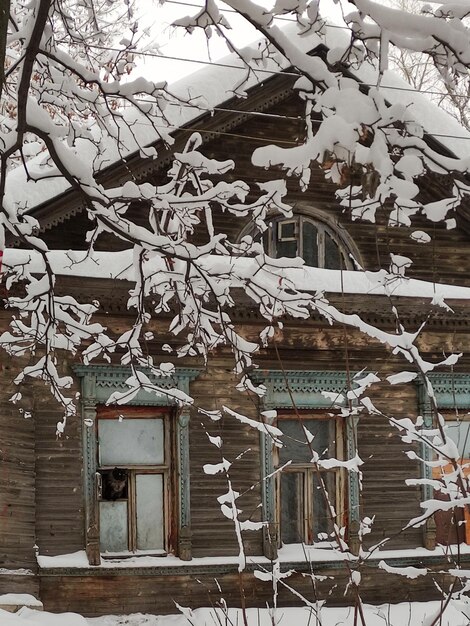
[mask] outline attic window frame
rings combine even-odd
[[[302,257],[308,267],[317,267],[321,269],[352,270],[353,266],[350,257],[352,253],[350,248],[332,225],[314,215],[307,215],[300,213],[291,218],[276,217],[272,219],[264,238],[266,251],[271,256],[276,258],[287,257],[279,251],[280,244],[296,242],[296,254],[286,258]],[[309,224],[315,228],[316,234],[317,263],[313,266],[307,263],[305,251],[305,228]],[[327,262],[327,236],[331,239],[337,250],[340,261],[339,266],[330,267],[326,268]],[[292,236],[282,234],[283,227],[294,224],[294,232]]]

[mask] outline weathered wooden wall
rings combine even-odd
[[[32,505],[29,517],[20,506],[10,515],[9,526],[3,540],[5,546],[4,559],[7,567],[35,566],[33,545],[37,544],[41,554],[56,555],[83,549],[83,513],[81,431],[79,419],[70,421],[64,439],[56,438],[56,423],[62,416],[42,384],[29,385],[33,417],[26,421],[10,403],[5,403],[4,415],[10,410],[10,418],[1,422],[10,448],[24,454],[24,462],[15,462],[15,472],[27,472],[29,488],[22,495],[18,488],[25,479],[20,477],[6,483],[8,488],[0,493],[2,507],[11,510],[26,496]],[[194,556],[224,556],[238,552],[231,522],[223,517],[216,499],[227,487],[223,477],[203,474],[202,464],[220,462],[220,451],[208,443],[206,432],[222,436],[224,442],[223,455],[231,461],[242,452],[249,450],[233,467],[231,472],[234,488],[247,494],[241,501],[244,514],[258,520],[260,499],[258,433],[242,427],[229,416],[216,423],[194,411],[190,429],[192,536]],[[419,512],[419,490],[405,485],[406,478],[419,475],[419,466],[404,455],[404,446],[383,416],[363,416],[358,431],[359,451],[363,460],[364,488],[361,514],[376,517],[372,532],[365,540],[371,546],[389,535],[394,537],[387,547],[404,548],[422,545],[421,529],[399,532],[410,518]],[[357,371],[367,366],[383,378],[404,365],[386,346],[366,338],[356,330],[325,326],[317,317],[307,322],[291,320],[278,340],[279,359],[272,349],[261,351],[259,361],[262,369],[345,370]],[[196,405],[219,410],[224,404],[253,416],[258,412],[252,397],[235,392],[229,354],[220,349],[208,367],[191,386]],[[462,323],[467,305],[456,306],[456,325],[442,328],[437,320],[421,338],[425,358],[440,358],[441,348],[459,350],[468,348],[469,336],[466,324]],[[419,410],[415,384],[392,386],[385,383],[371,390],[370,397],[385,414],[397,418],[416,415]],[[246,337],[252,338],[260,327],[256,316],[248,310],[238,312],[238,320]],[[247,554],[260,554],[262,550],[260,532],[245,533]],[[108,319],[108,326],[115,331],[126,325],[126,316],[115,314]],[[160,342],[166,341],[164,333],[151,349],[157,356]],[[382,323],[391,330],[391,322],[382,310]],[[470,363],[466,357],[460,366],[463,371],[470,370]],[[44,588],[48,589],[57,579],[52,577]],[[347,304],[354,309],[353,297]],[[11,375],[4,366],[4,376]]]
[[[50,397],[50,391],[43,385],[35,385],[34,417],[36,426],[36,540],[41,555],[54,555],[74,552],[83,548],[85,524],[84,519],[82,450],[82,424],[79,416],[68,420],[65,432],[61,437],[57,436],[57,422],[62,421],[63,411]],[[78,392],[80,388],[76,385],[69,393]]]
[[[112,570],[90,574],[81,573],[74,574],[48,570],[41,578],[41,596],[46,610],[59,611],[65,606],[86,616],[140,612],[159,614],[175,613],[175,602],[185,607],[217,606],[222,598],[230,608],[242,606],[242,593],[247,607],[273,606],[272,583],[260,581],[249,571],[239,577],[234,566],[214,567],[211,573],[204,568],[195,567],[193,574],[190,568],[178,574],[176,568],[158,575],[150,575],[144,571],[122,574]],[[421,601],[441,598],[436,582],[446,588],[453,581],[452,577],[444,573],[446,568],[434,566],[435,573],[423,576],[403,582],[403,576],[388,574],[377,568],[376,561],[361,565],[361,597],[363,602],[378,604],[389,602],[399,598],[403,601]],[[313,563],[316,579],[312,581],[308,564],[302,567],[285,582],[312,603],[327,598],[330,606],[351,605],[354,601],[354,593],[351,588],[344,594],[348,579],[347,569],[339,563],[319,564]],[[278,588],[278,606],[299,606],[299,598],[281,584]],[[409,563],[420,568],[424,564],[417,559]]]
[[[239,550],[234,530],[234,523],[222,515],[217,499],[228,491],[229,486],[225,474],[209,475],[204,473],[203,466],[207,463],[216,464],[221,462],[223,457],[233,463],[229,477],[235,490],[244,495],[238,500],[239,508],[244,510],[239,519],[244,520],[260,521],[261,512],[260,506],[261,496],[260,476],[259,431],[241,424],[232,417],[223,416],[218,422],[198,413],[196,408],[191,416],[190,435],[191,490],[191,520],[193,556],[214,556],[238,554]],[[229,406],[232,410],[254,417],[258,415],[257,407],[250,398],[235,391],[236,379],[229,368],[215,367],[201,374],[192,386],[196,406],[203,407],[208,410],[221,410],[223,406]],[[244,549],[248,555],[262,553],[261,532],[244,532]],[[220,436],[223,441],[222,450],[210,444],[207,435]]]
[[[470,233],[470,223],[464,211],[450,212],[448,217],[457,219],[457,228],[448,228],[448,224],[431,222],[421,215],[411,216],[411,228],[388,226],[388,211],[378,211],[376,223],[352,219],[348,210],[339,207],[335,194],[335,185],[326,179],[323,170],[318,166],[312,166],[311,181],[307,191],[302,192],[295,177],[287,179],[288,191],[287,201],[299,212],[308,211],[309,206],[318,209],[337,221],[340,228],[345,230],[357,247],[364,267],[371,270],[389,267],[391,252],[409,257],[414,261],[408,276],[432,281],[470,285],[470,249],[468,245]],[[291,89],[293,78],[281,77],[252,90],[247,101],[236,99],[227,104],[227,108],[259,110],[282,117],[238,116],[220,111],[191,125],[191,129],[200,129],[204,140],[202,151],[209,157],[224,160],[228,157],[234,160],[236,169],[223,176],[226,181],[241,179],[251,184],[253,199],[257,192],[257,183],[284,177],[284,173],[278,168],[265,169],[251,165],[251,154],[257,148],[275,143],[287,148],[300,144],[305,133],[302,121],[303,103]],[[52,222],[50,217],[45,238],[51,248],[64,248],[64,240],[60,220],[67,221],[68,246],[77,249],[86,248],[85,234],[92,226],[84,211],[78,213],[72,219],[64,218],[64,201],[60,200],[37,212],[46,224],[48,211],[54,215]],[[427,174],[420,182],[421,191],[418,200],[425,201],[436,200],[449,194],[449,180],[443,175]],[[216,213],[214,223],[216,231],[227,233],[230,240],[236,240],[246,223],[226,212]],[[162,156],[155,164],[162,169],[149,173],[149,166],[136,161],[135,165],[137,178],[151,178],[154,183],[165,182],[165,170],[171,158],[171,151],[162,148]],[[112,236],[104,235],[96,243],[96,249],[103,250],[122,249],[126,244]],[[430,244],[417,244],[409,235],[416,230],[424,230],[433,238]],[[137,206],[128,212],[131,218],[144,225],[148,225],[145,209]],[[129,177],[128,168],[117,169],[105,174],[104,182],[115,177],[122,181]],[[176,139],[175,150],[181,149],[193,131],[182,129]],[[78,202],[72,195],[65,203],[75,207]],[[203,232],[200,228],[195,235],[196,241],[202,242]],[[60,225],[51,228],[51,223]]]
[[[9,358],[3,358],[0,367],[0,387],[2,391],[0,398],[0,571],[4,574],[0,578],[0,593],[23,591],[33,593],[37,590],[37,582],[33,575],[37,570],[34,550],[35,540],[35,513],[36,509],[35,496],[35,422],[33,418],[20,413],[17,406],[8,401],[18,390],[12,382],[16,374],[18,364],[12,364]],[[31,396],[26,389],[24,395],[28,403],[31,401]]]

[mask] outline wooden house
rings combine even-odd
[[[194,607],[218,603],[223,596],[229,605],[265,606],[272,593],[272,583],[254,575],[254,570],[269,572],[278,558],[281,571],[296,570],[286,583],[309,598],[339,603],[351,602],[353,589],[344,594],[350,569],[362,572],[361,595],[368,602],[423,599],[437,593],[434,581],[447,586],[454,578],[443,571],[455,566],[453,544],[460,543],[458,562],[464,567],[470,558],[462,517],[440,513],[421,526],[406,528],[409,520],[421,514],[420,501],[431,493],[406,481],[423,475],[419,454],[406,456],[403,442],[388,420],[432,415],[421,381],[390,385],[386,378],[403,369],[402,358],[386,345],[344,324],[331,324],[317,313],[307,321],[288,319],[268,348],[260,350],[255,378],[267,387],[263,399],[237,391],[229,353],[216,349],[207,366],[188,358],[176,361],[176,375],[166,382],[192,394],[196,405],[215,410],[225,405],[258,421],[261,411],[277,409],[276,426],[286,434],[288,443],[280,451],[267,436],[227,415],[216,423],[194,410],[176,408],[168,399],[139,394],[126,406],[105,405],[111,392],[123,389],[128,370],[117,362],[85,366],[76,359],[60,364],[74,379],[74,390],[80,394],[81,417],[70,420],[62,438],[55,435],[61,411],[39,381],[27,384],[23,393],[32,411],[23,417],[8,399],[16,392],[12,380],[24,363],[2,358],[0,408],[0,592],[30,592],[39,597],[49,611],[76,611],[86,615],[135,612],[174,613],[176,604]],[[454,211],[455,229],[414,216],[411,227],[391,228],[381,214],[375,224],[351,220],[349,212],[339,207],[334,184],[326,180],[322,168],[313,166],[309,188],[301,192],[295,179],[288,180],[288,200],[295,208],[293,219],[273,217],[266,243],[273,255],[303,255],[310,266],[345,270],[345,280],[351,280],[352,256],[371,273],[390,266],[390,251],[414,259],[407,276],[416,280],[470,287],[470,228],[468,206]],[[420,294],[354,293],[353,287],[326,294],[344,312],[358,314],[367,322],[393,333],[398,320],[413,333],[426,322],[416,342],[425,358],[432,361],[454,352],[464,353],[451,372],[432,374],[438,406],[461,435],[470,411],[470,303],[456,289],[456,298],[446,300],[452,313]],[[250,88],[246,99],[230,98],[210,113],[199,115],[174,132],[176,152],[195,130],[201,134],[206,156],[235,159],[236,169],[228,175],[255,183],[273,179],[279,172],[253,166],[249,157],[260,144],[294,145],[303,135],[302,103],[293,87],[297,77],[290,71],[276,74]],[[75,193],[63,191],[31,209],[51,250],[84,249],[88,218]],[[361,492],[357,473],[338,468],[323,471],[339,526],[345,529],[341,551],[332,549],[331,524],[315,473],[304,450],[295,444],[303,423],[315,434],[318,445],[345,460],[358,452],[363,461]],[[106,326],[117,332],[131,322],[126,304],[129,286],[125,281],[64,275],[58,278],[59,290],[100,301]],[[242,575],[238,571],[239,549],[233,523],[223,515],[217,498],[227,492],[226,476],[205,474],[202,465],[221,463],[220,449],[208,444],[207,434],[223,437],[223,456],[233,462],[229,477],[240,495],[241,520],[265,521],[264,529],[242,531],[247,563]],[[383,415],[361,415],[357,423],[343,418],[321,392],[342,393],[349,388],[353,375],[365,369],[383,380],[370,388],[369,395]],[[137,154],[102,171],[103,184],[129,179],[163,181],[172,151],[162,146],[155,161],[142,160]],[[262,321],[248,299],[242,297],[233,316],[247,338],[256,336]],[[444,176],[428,175],[421,181],[421,199],[440,198],[449,183]],[[248,224],[222,213],[214,227],[235,239],[247,232]],[[164,316],[155,323],[148,350],[160,358],[168,320]],[[358,559],[363,518],[373,520],[362,544],[365,550],[388,538],[380,549]],[[430,572],[411,580],[393,571],[408,565]],[[107,235],[97,242],[97,251],[120,251],[120,245]],[[294,604],[299,600],[284,584],[279,587],[279,603]],[[429,233],[433,242],[420,246],[409,235],[417,230]],[[275,477],[272,472],[289,459],[293,462]],[[450,149],[427,137],[443,154]],[[2,311],[4,329],[12,312]]]

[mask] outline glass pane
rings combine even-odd
[[[456,444],[462,458],[470,458],[470,422],[456,421],[446,421],[447,428],[448,426],[446,433]]]
[[[295,543],[299,543],[304,541],[304,492],[303,486],[304,478],[304,473],[284,472],[281,475],[281,539],[284,544]]]
[[[297,241],[287,241],[283,242],[279,241],[277,242],[276,257],[277,258],[285,257],[290,258],[294,258],[298,256],[297,245]]]
[[[310,222],[304,220],[302,230],[302,240],[303,258],[306,264],[311,267],[318,267],[318,232],[316,227]]]
[[[321,488],[320,481],[316,472],[311,473],[312,480],[311,484],[313,489],[312,504],[313,509],[311,513],[309,525],[312,533],[311,542],[329,540],[329,537],[320,535],[330,533],[332,529],[332,523],[323,491]],[[335,472],[323,472],[322,477],[328,494],[329,502],[336,508],[335,495]]]
[[[278,222],[278,231],[280,240],[287,239],[291,239],[296,238],[296,222],[291,221],[289,222]]]
[[[325,258],[324,267],[328,269],[341,269],[343,265],[340,251],[338,246],[336,242],[325,232]]]
[[[159,474],[142,474],[136,476],[136,504],[137,526],[137,549],[143,550],[156,549],[164,549],[164,517],[163,494],[163,476]]]
[[[128,528],[127,501],[104,501],[99,503],[100,519],[100,548],[102,552],[122,552],[128,550]]]
[[[283,447],[279,451],[280,465],[290,460],[296,463],[309,463],[312,457],[309,446],[307,444],[307,438],[304,430],[304,426],[314,437],[310,444],[313,450],[319,454],[327,458],[331,446],[334,442],[334,419],[305,419],[300,422],[296,419],[279,419],[277,425],[284,434],[283,440]]]
[[[100,458],[100,465],[115,465],[150,464],[155,465],[164,463],[164,436],[162,419],[125,419],[121,420],[107,419],[98,421],[98,434]]]

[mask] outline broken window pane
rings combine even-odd
[[[98,434],[100,461],[100,465],[144,465],[151,464],[156,465],[164,463],[164,442],[163,419],[124,419],[120,421],[116,419],[101,419],[98,423]]]
[[[127,499],[128,495],[128,471],[125,469],[116,467],[111,470],[103,470],[100,472],[101,476],[101,496],[103,500],[110,500],[114,501],[120,499]]]

